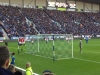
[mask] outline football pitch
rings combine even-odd
[[[49,70],[56,74],[57,75],[100,75],[100,39],[90,39],[87,45],[85,41],[86,40],[82,40],[83,43],[82,54],[79,52],[79,39],[75,40],[73,40],[73,44],[74,58],[69,59],[65,59],[53,61],[54,60],[38,56],[35,56],[31,54],[27,54],[25,53],[26,49],[26,46],[23,46],[24,54],[25,55],[20,54],[19,56],[17,46],[18,43],[16,42],[9,42],[9,46],[8,47],[11,52],[15,52],[16,53],[15,56],[16,60],[15,58],[15,65],[24,69],[25,69],[26,62],[31,62],[32,66],[32,68],[34,72],[39,74],[42,75],[42,72],[45,70]],[[4,44],[5,43],[0,43],[0,44]]]

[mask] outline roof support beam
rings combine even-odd
[[[24,0],[22,0],[22,8],[24,8]]]
[[[11,0],[9,0],[9,7],[11,4]]]

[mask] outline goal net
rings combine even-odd
[[[29,36],[32,37],[28,39],[30,40],[26,42],[26,48],[27,46],[26,52],[29,53],[33,54],[34,55],[43,57],[48,58],[55,60],[65,59],[72,58],[73,58],[73,36],[70,34],[41,34],[37,35]],[[32,44],[32,40],[33,38],[33,42]]]

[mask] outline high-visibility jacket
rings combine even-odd
[[[31,67],[30,67],[26,69],[26,75],[33,75],[33,72]]]

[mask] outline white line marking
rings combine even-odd
[[[90,62],[99,63],[100,65],[100,62],[89,60],[77,58],[72,58],[75,59],[86,61]],[[90,51],[83,51],[85,52],[89,52],[96,53],[100,53],[100,52],[96,52]],[[10,47],[11,48],[17,49],[18,48]],[[42,57],[44,56],[40,56],[38,57]],[[43,57],[46,58],[48,57]],[[58,60],[60,60],[59,58]],[[50,59],[50,58],[49,57],[49,59]],[[65,59],[66,59],[66,58],[65,57]],[[67,57],[67,59],[68,59],[68,58]]]
[[[83,54],[85,52],[96,53],[100,53],[100,52],[88,51],[84,51],[83,49]],[[74,49],[75,52],[77,52],[77,49]]]
[[[11,47],[7,47],[10,48],[17,49],[19,48]]]
[[[77,58],[72,58],[75,59],[86,61],[90,62],[99,63],[100,65],[100,62],[89,60]]]
[[[83,51],[85,52],[96,53],[100,53],[100,52],[96,52],[90,51]]]
[[[70,58],[63,58],[59,59],[56,60],[59,60],[68,59],[72,59]]]
[[[39,55],[31,54],[35,56],[42,57],[52,59],[54,58],[52,58]]]

